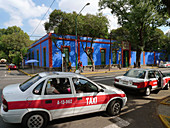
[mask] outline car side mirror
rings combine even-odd
[[[104,92],[104,90],[102,89],[98,89],[98,92]]]

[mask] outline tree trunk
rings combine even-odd
[[[24,69],[24,61],[22,53],[21,54],[22,65],[22,69]]]
[[[95,71],[95,65],[93,59],[91,60],[92,62],[92,71]]]
[[[136,66],[139,67],[140,67],[140,62],[141,50],[138,49],[137,51],[136,58]]]
[[[95,71],[95,65],[93,59],[91,55],[88,55],[88,56],[92,63],[92,71]]]
[[[111,69],[111,49],[112,51],[111,44],[111,37],[110,40],[110,45],[109,58],[109,72]]]

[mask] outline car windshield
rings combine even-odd
[[[32,85],[40,79],[42,78],[38,75],[36,75],[32,77],[26,81],[24,83],[20,84],[20,87],[21,91],[25,91],[26,90]]]
[[[163,64],[169,64],[169,62],[163,62]]]
[[[16,66],[13,64],[8,64],[11,66]]]
[[[145,77],[146,71],[140,70],[131,70],[127,71],[124,75],[125,76],[137,78],[141,78],[144,79]]]

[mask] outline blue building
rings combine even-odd
[[[87,53],[91,46],[91,38],[84,37],[80,37],[77,41],[77,46],[76,44],[75,37],[74,35],[58,36],[56,34],[52,33],[48,33],[30,46],[27,59],[36,59],[40,62],[34,64],[34,66],[45,68],[52,68],[61,69],[63,56],[64,55],[66,62],[71,62],[71,66],[74,67],[76,66],[76,62],[82,61],[83,65],[83,66],[88,67],[92,64],[90,60],[84,51],[86,49]],[[111,40],[98,38],[94,40],[92,44],[93,58],[96,68],[102,68],[108,65],[109,65],[110,44],[112,45],[111,56],[111,64],[114,65],[118,64],[120,58],[120,62],[124,68],[134,64],[135,61],[136,63],[136,51],[131,51],[131,48],[130,43],[124,42],[119,42],[115,40]],[[162,53],[148,52],[142,52],[141,57],[141,65],[157,64],[156,63],[156,61],[159,60]],[[121,47],[114,47],[114,45],[119,43]],[[79,61],[76,61],[76,50],[77,52],[77,60]],[[62,50],[65,54],[61,54],[63,53],[61,52]],[[55,39],[55,43],[54,41],[53,39]],[[56,41],[56,46],[55,44]]]

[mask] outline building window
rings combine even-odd
[[[46,48],[43,48],[43,52],[44,62],[44,67],[46,67]]]
[[[37,59],[38,61],[37,66],[39,66],[39,50],[37,50]]]
[[[105,49],[101,49],[101,64],[104,65],[106,64],[105,57],[106,50]]]
[[[68,47],[64,47],[63,49],[64,55],[65,53],[65,59],[67,64],[69,61],[69,48]]]

